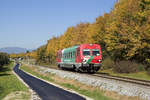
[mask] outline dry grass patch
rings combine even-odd
[[[56,83],[61,83],[68,84],[68,83],[75,86],[80,87],[80,89],[84,90],[93,91],[98,91],[104,94],[104,96],[110,97],[117,100],[144,100],[138,97],[132,97],[121,95],[118,94],[118,93],[111,91],[107,91],[103,90],[98,87],[95,87],[88,85],[83,84],[75,80],[64,78],[62,78],[58,76],[55,76],[51,79],[55,80]]]
[[[28,100],[29,100],[30,94],[29,92],[17,91],[15,92],[13,92],[9,94],[3,99],[1,100],[27,100],[28,97]]]
[[[145,100],[138,97],[134,97],[122,95],[119,95],[118,93],[111,91],[105,91],[104,94],[106,96],[111,96],[111,98],[113,98],[117,100]]]

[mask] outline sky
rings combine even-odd
[[[64,33],[67,29],[69,27],[74,26],[82,22],[88,22],[92,23],[95,22],[96,18],[99,16],[103,16],[104,13],[108,13],[112,10],[116,0],[0,0],[0,48],[5,47],[21,47],[31,49],[35,49],[47,43],[47,40],[54,36],[59,36]]]

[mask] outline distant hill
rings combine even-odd
[[[0,48],[0,52],[5,52],[9,54],[14,53],[16,54],[21,53],[25,53],[27,51],[31,51],[33,50],[29,50],[25,48],[15,47],[6,47],[4,48]]]

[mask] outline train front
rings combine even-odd
[[[80,46],[81,59],[82,63],[82,67],[81,67],[83,71],[89,72],[93,73],[98,71],[100,69],[102,62],[102,54],[100,45],[96,44],[84,44]]]

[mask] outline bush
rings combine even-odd
[[[139,64],[138,66],[138,70],[141,71],[145,71],[146,66],[142,64]]]
[[[150,75],[150,68],[148,68],[147,71],[148,75]]]
[[[114,69],[115,72],[122,73],[129,73],[138,72],[140,70],[139,66],[140,65],[135,62],[131,61],[118,61],[120,62],[115,62]]]
[[[109,57],[108,57],[104,59],[102,63],[102,69],[109,69],[113,68],[114,64],[114,61]]]

